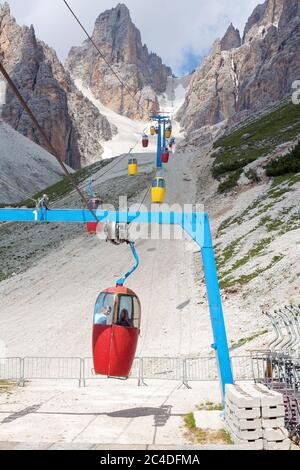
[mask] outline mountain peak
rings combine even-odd
[[[289,10],[292,6],[293,3],[299,3],[298,0],[294,1],[295,0],[284,1],[286,0],[266,0],[263,4],[259,4],[254,10],[247,22],[245,27],[244,34],[244,41],[248,34],[253,28],[261,26],[266,27],[274,26],[278,27],[280,20],[284,10]],[[252,31],[250,34],[252,35]]]
[[[241,38],[239,30],[235,28],[233,24],[231,22],[224,36],[221,41],[221,50],[224,51],[240,47],[241,45]]]
[[[10,7],[8,3],[9,2],[5,2],[2,4],[0,4],[0,13],[2,14],[6,14],[10,15],[11,13]]]
[[[96,21],[96,25],[98,23],[105,23],[106,20],[110,23],[124,22],[125,21],[131,23],[131,17],[130,12],[128,8],[125,4],[121,3],[120,2],[117,6],[106,10],[99,15]]]
[[[88,87],[98,100],[118,113],[133,118],[140,119],[147,116],[146,112],[142,108],[152,113],[157,111],[159,106],[157,94],[166,92],[168,76],[172,75],[171,69],[163,64],[161,58],[153,53],[149,53],[147,46],[143,45],[140,32],[131,19],[130,11],[125,4],[119,2],[117,6],[100,14],[96,21],[93,33],[93,39],[101,50],[110,66],[116,67],[119,75],[136,96],[135,100],[120,88],[120,84],[108,66],[86,40],[81,47],[72,48],[67,58],[66,65],[72,76],[82,81],[84,86]],[[135,103],[137,99],[141,102],[141,107]]]

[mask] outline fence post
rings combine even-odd
[[[81,359],[83,360],[83,373],[82,371],[83,377],[83,386],[85,389],[86,385],[86,358]]]
[[[188,389],[192,389],[188,382],[187,372],[187,368],[186,359],[183,359],[182,362],[182,382],[180,386],[178,387],[181,388],[183,386]]]
[[[144,381],[144,368],[143,359],[141,356],[139,359],[139,371],[138,386],[147,386],[147,385]]]
[[[84,369],[84,359],[82,358],[80,358],[80,372],[79,385],[79,389],[82,385],[82,383],[84,383],[83,377],[84,371],[83,373]]]
[[[25,358],[20,358],[20,384],[23,388],[25,385],[25,367],[24,362],[25,364]]]

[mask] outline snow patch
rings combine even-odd
[[[75,83],[77,87],[83,94],[87,98],[96,106],[102,115],[106,116],[110,124],[117,128],[117,134],[109,141],[101,141],[101,144],[104,150],[102,157],[104,159],[115,157],[130,151],[130,149],[133,149],[132,153],[147,153],[156,151],[156,139],[150,140],[149,147],[145,149],[142,146],[142,135],[145,133],[150,134],[150,123],[148,122],[134,121],[113,111],[102,104],[101,101],[96,99],[91,90],[83,85],[82,80],[76,80]]]
[[[0,80],[0,110],[2,106],[5,105],[6,101],[6,88],[7,90],[6,82]]]

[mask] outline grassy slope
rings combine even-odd
[[[63,179],[56,183],[44,189],[33,196],[33,200],[38,200],[43,194],[47,194],[51,202],[53,202],[65,196],[69,193],[74,189],[73,185],[67,177],[64,177]],[[84,168],[83,168],[72,174],[73,181],[78,185],[91,176],[103,168],[110,163],[113,159],[108,159],[106,160],[102,160]],[[24,200],[19,203],[12,205],[12,207],[26,207],[30,208],[34,207],[34,202],[31,200]],[[1,207],[8,207],[6,205]]]
[[[237,288],[248,284],[259,276],[263,276],[284,258],[284,253],[270,250],[270,245],[281,237],[290,232],[300,229],[300,210],[299,205],[300,173],[295,173],[270,178],[268,186],[262,185],[261,193],[242,212],[237,209],[234,214],[224,220],[219,227],[217,235],[218,248],[217,253],[217,262],[220,274],[220,280],[221,288]],[[220,139],[214,144],[214,148],[219,148],[213,167],[213,174],[217,177],[222,176],[227,178],[220,184],[219,191],[229,190],[236,185],[237,181],[245,166],[250,162],[262,156],[266,156],[279,145],[297,138],[300,134],[300,107],[292,104],[287,104],[275,111],[246,125],[232,133]],[[242,138],[246,134],[250,134],[246,141]]]
[[[271,152],[279,145],[294,139],[300,134],[300,105],[297,106],[291,103],[288,103],[274,111],[256,120],[245,125],[229,135],[223,137],[215,142],[214,146],[217,150],[213,168],[213,175],[218,178],[222,179],[219,189],[222,192],[232,189],[236,184],[245,166],[261,157],[267,156]],[[255,179],[255,174],[250,175],[250,179]],[[243,138],[248,133],[248,138]]]

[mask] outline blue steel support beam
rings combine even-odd
[[[166,147],[166,123],[164,120],[163,125],[163,149],[167,148]]]
[[[159,121],[158,127],[158,131],[157,148],[157,168],[162,168],[162,148],[161,131],[161,124]]]
[[[186,229],[194,240],[198,242],[200,235],[196,232],[204,232],[202,227],[205,213],[164,212],[121,212],[96,210],[96,214],[99,222],[119,222],[153,223],[175,225],[179,225]],[[49,223],[80,223],[95,222],[94,218],[89,210],[81,209],[55,209],[51,210],[41,209],[0,209],[0,222],[26,222]]]
[[[133,267],[121,278],[117,281],[116,285],[119,286],[123,286],[126,281],[131,274],[139,267],[139,258],[133,242],[130,242],[130,247],[135,260],[135,263]]]
[[[215,348],[219,372],[220,383],[222,389],[223,399],[225,396],[225,384],[233,384],[233,378],[227,339],[224,317],[218,280],[217,271],[211,235],[209,220],[207,214],[204,215],[204,242],[201,248],[202,259],[204,272],[209,305],[211,322],[213,331],[214,341],[213,348]]]
[[[225,385],[233,383],[233,379],[230,360],[220,292],[208,215],[204,213],[162,212],[131,212],[97,211],[98,222],[102,222],[153,223],[175,225],[180,225],[187,234],[200,246],[201,251],[209,305],[210,315],[214,339],[214,348],[216,352],[217,359],[222,392],[224,397],[225,389]],[[57,209],[51,210],[41,209],[37,210],[27,209],[0,209],[0,222],[23,222],[46,223],[52,222],[57,223],[78,223],[95,222],[92,214],[87,210],[65,209]]]

